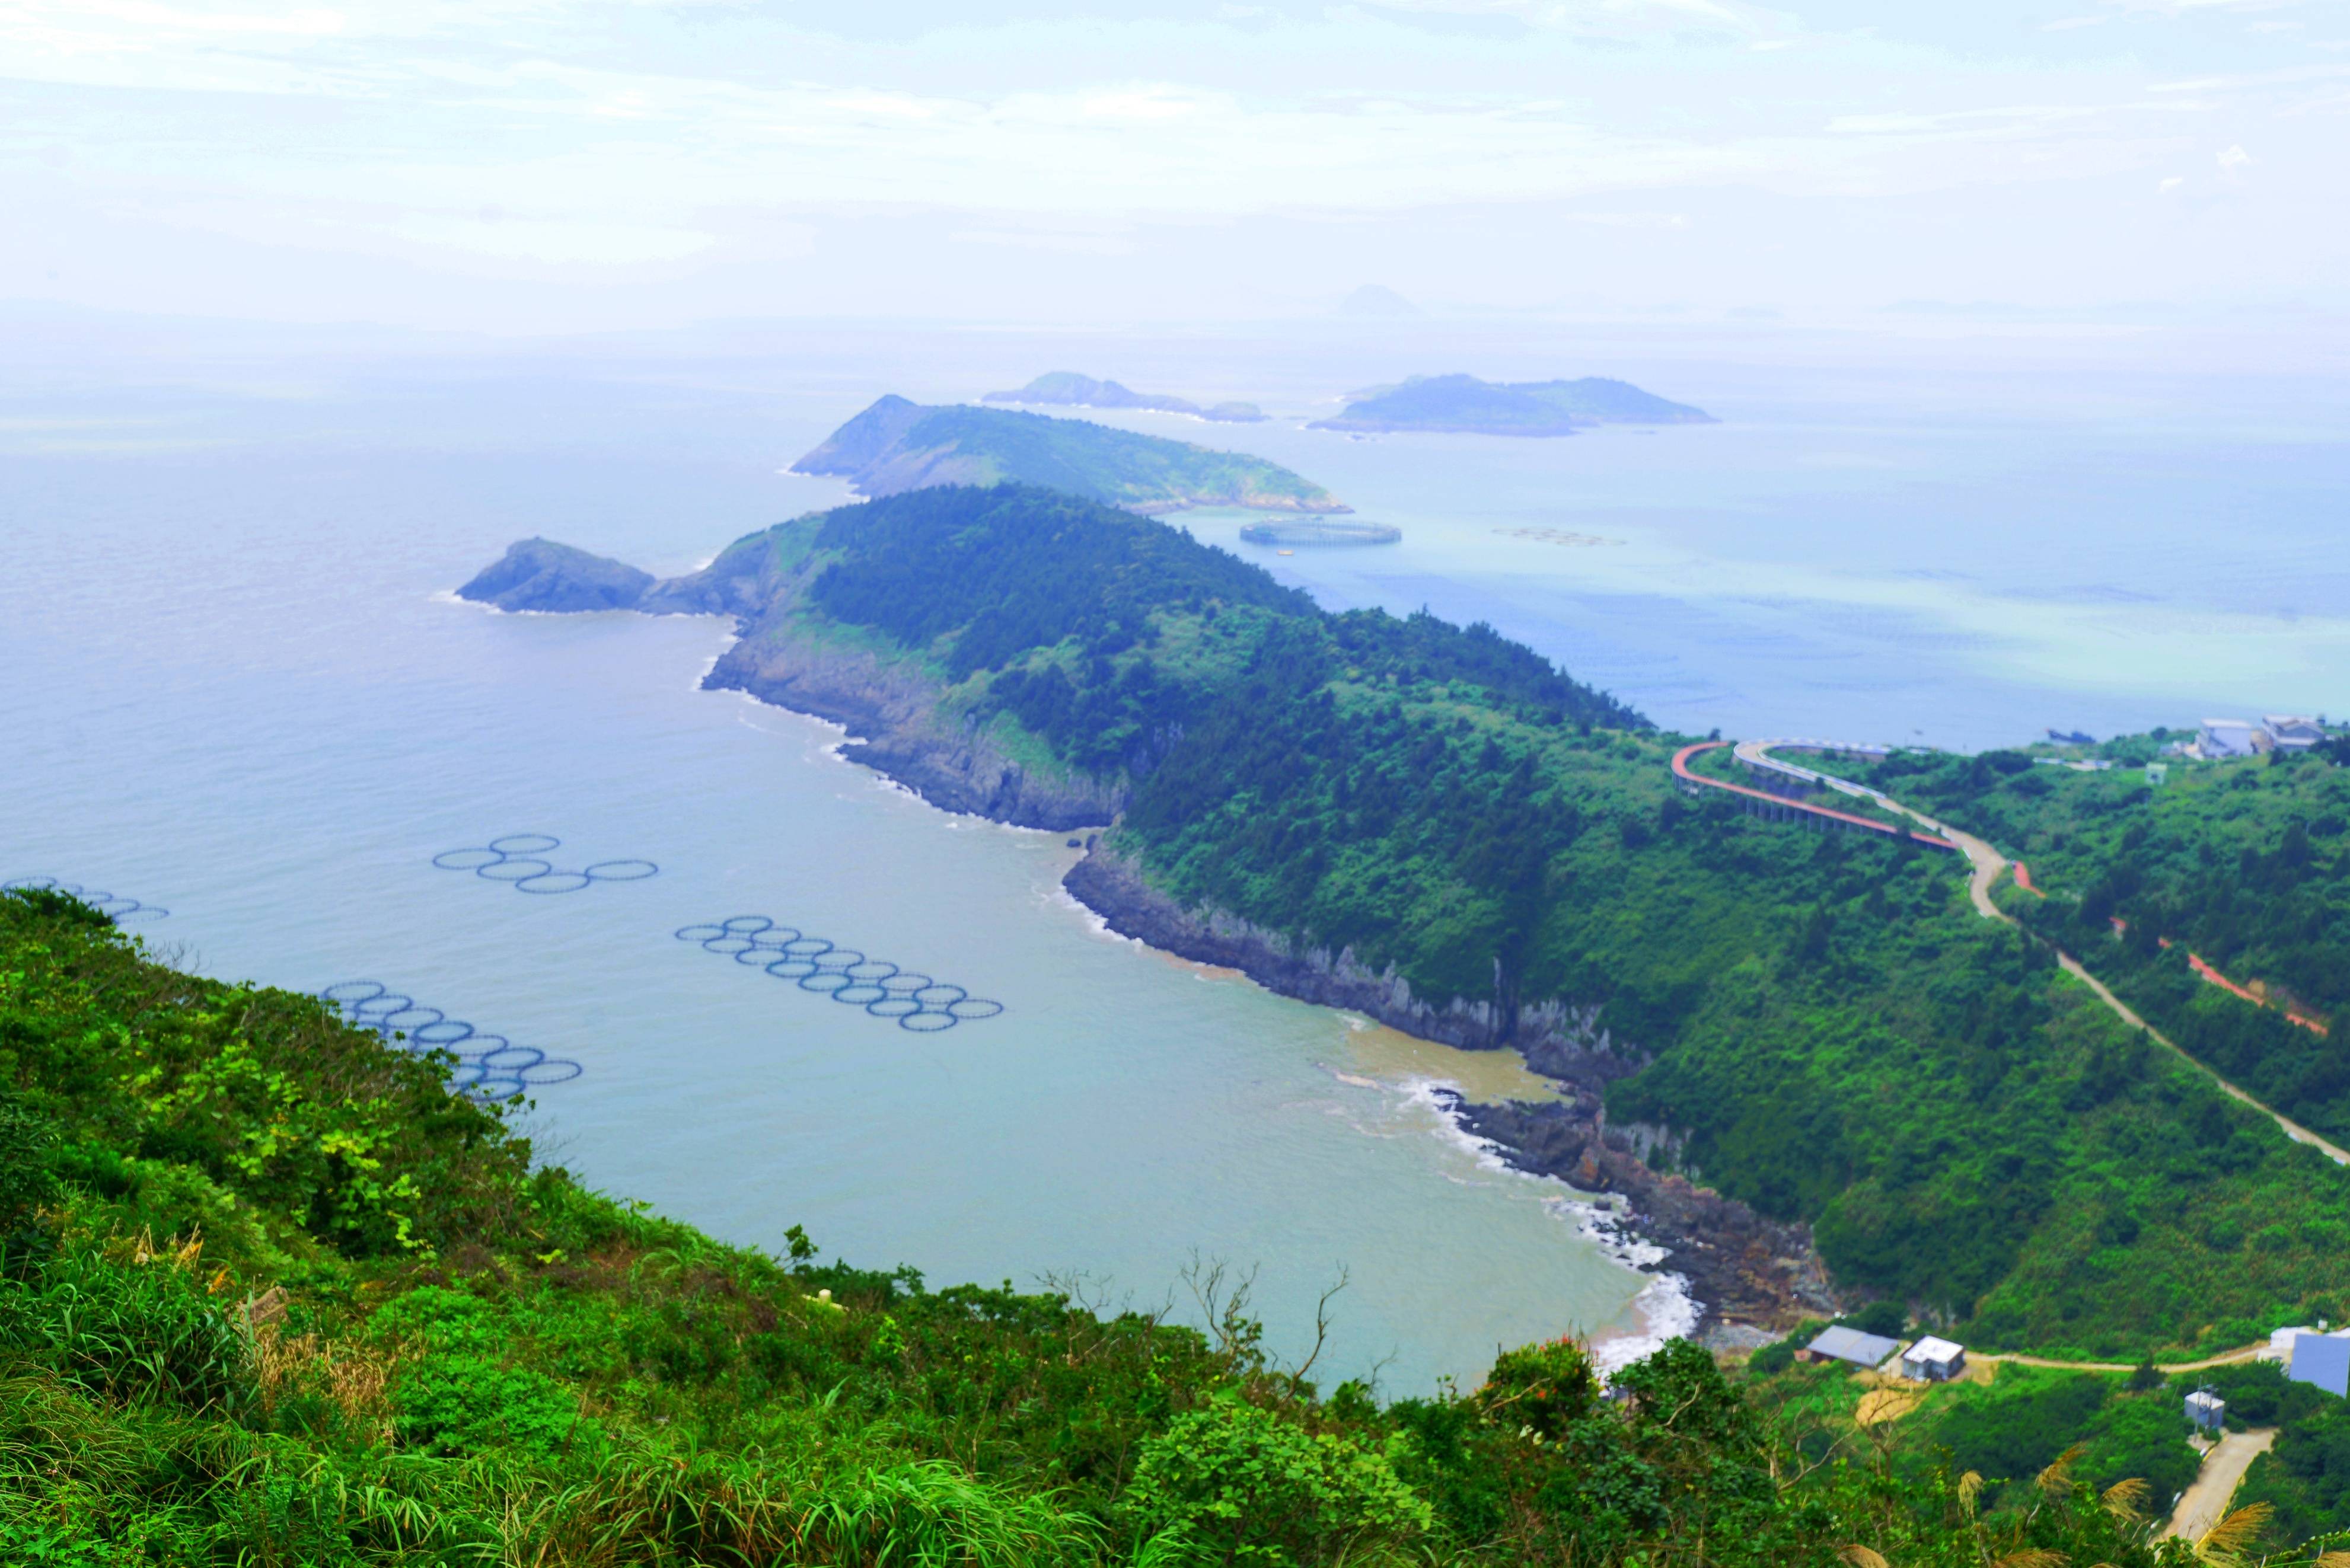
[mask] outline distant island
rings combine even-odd
[[[1467,374],[1412,377],[1402,383],[1355,391],[1339,416],[1315,423],[1309,428],[1361,432],[1431,431],[1531,436],[1565,436],[1582,427],[1608,423],[1679,424],[1718,422],[1708,413],[1691,406],[1672,402],[1624,381],[1602,378],[1518,383],[1491,383]]]
[[[1258,422],[1267,417],[1254,402],[1229,401],[1203,406],[1178,397],[1138,393],[1113,380],[1099,380],[1071,371],[1054,371],[1040,375],[1022,389],[986,392],[983,402],[1137,410],[1179,413],[1221,422]]]
[[[940,485],[1035,484],[1149,515],[1197,506],[1233,506],[1300,513],[1345,513],[1352,510],[1317,485],[1271,461],[1074,420],[967,405],[923,406],[891,394],[878,400],[794,464],[793,472],[847,478],[862,496],[878,498]]]

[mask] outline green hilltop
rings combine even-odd
[[[1021,411],[962,405],[927,407],[890,395],[878,400],[793,465],[795,472],[847,478],[863,495],[878,498],[931,486],[1018,483],[1043,486],[1149,514],[1197,506],[1230,506],[1305,513],[1339,513],[1350,510],[1317,485],[1267,460],[1096,424]]]

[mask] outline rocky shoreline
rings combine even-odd
[[[1066,889],[1117,932],[1192,961],[1236,970],[1278,994],[1361,1013],[1410,1034],[1467,1049],[1517,1048],[1531,1068],[1565,1085],[1571,1097],[1555,1103],[1446,1104],[1458,1125],[1516,1169],[1559,1179],[1584,1194],[1621,1196],[1628,1230],[1664,1253],[1648,1271],[1679,1275],[1710,1320],[1700,1339],[1721,1349],[1748,1349],[1811,1316],[1833,1316],[1841,1309],[1804,1225],[1769,1220],[1743,1203],[1650,1167],[1644,1156],[1661,1139],[1652,1129],[1609,1127],[1602,1097],[1607,1084],[1638,1070],[1643,1060],[1618,1052],[1596,1022],[1596,1010],[1551,1002],[1520,1008],[1515,1028],[1505,1032],[1491,1005],[1456,1001],[1440,1010],[1417,996],[1395,971],[1373,972],[1347,951],[1299,950],[1279,935],[1228,914],[1189,910],[1147,881],[1130,861],[1098,843],[1064,878]]]
[[[840,723],[851,732],[847,755],[911,790],[933,805],[1014,826],[1061,832],[1102,826],[1124,806],[1124,792],[1081,777],[1045,780],[1019,765],[975,727],[953,725],[938,718],[931,683],[866,653],[832,651],[799,639],[768,639],[755,645],[743,638],[721,657],[702,683],[706,690],[740,690],[766,703]]]
[[[1130,859],[1098,839],[1063,879],[1066,889],[1116,933],[1193,961],[1234,970],[1274,993],[1367,1016],[1409,1034],[1465,1049],[1518,1049],[1531,1068],[1566,1085],[1572,1097],[1558,1103],[1450,1104],[1456,1123],[1515,1169],[1559,1179],[1586,1195],[1615,1194],[1626,1201],[1626,1230],[1664,1254],[1644,1271],[1679,1276],[1705,1315],[1700,1340],[1717,1349],[1750,1349],[1806,1318],[1841,1311],[1804,1226],[1771,1221],[1743,1204],[1647,1164],[1654,1136],[1608,1126],[1601,1098],[1607,1084],[1638,1070],[1644,1059],[1617,1051],[1593,1009],[1553,1002],[1522,1006],[1507,1029],[1492,1004],[1456,999],[1440,1008],[1418,996],[1395,971],[1373,971],[1348,950],[1299,950],[1284,937],[1227,912],[1191,910],[1149,882]],[[743,639],[723,655],[702,683],[711,690],[740,690],[769,704],[840,723],[851,732],[845,753],[942,808],[1014,826],[1064,831],[1097,828],[1116,819],[1124,793],[1087,781],[1058,784],[1037,780],[979,735],[941,727],[920,679],[893,674],[876,658],[787,641]]]

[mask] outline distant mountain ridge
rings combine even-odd
[[[1313,423],[1313,429],[1378,432],[1411,431],[1537,436],[1566,436],[1579,428],[1606,423],[1681,424],[1719,422],[1703,410],[1666,400],[1625,381],[1605,378],[1495,384],[1464,373],[1414,377],[1400,383],[1355,391],[1339,416]]]
[[[1178,397],[1138,393],[1114,380],[1096,379],[1072,371],[1054,371],[1040,375],[1022,389],[984,393],[983,402],[1141,410],[1181,413],[1220,422],[1255,422],[1267,418],[1256,404],[1244,401],[1227,401],[1205,407]]]
[[[1150,515],[1196,506],[1233,506],[1300,513],[1341,513],[1352,510],[1321,487],[1267,460],[1074,420],[968,405],[924,406],[891,394],[879,400],[793,465],[793,472],[847,478],[864,497],[878,498],[939,485],[1035,484]]]

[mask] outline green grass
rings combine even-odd
[[[309,998],[204,980],[159,964],[96,914],[58,895],[0,894],[0,1562],[86,1565],[543,1564],[1832,1564],[1856,1541],[1902,1563],[1958,1564],[2026,1548],[2135,1568],[2157,1563],[2145,1526],[2067,1487],[1993,1517],[1975,1518],[1945,1474],[1904,1480],[1889,1457],[1850,1444],[1816,1455],[1787,1448],[1762,1406],[1683,1341],[1624,1373],[1605,1401],[1579,1348],[1560,1343],[1503,1355],[1485,1387],[1380,1406],[1352,1384],[1325,1394],[1261,1355],[1258,1327],[1230,1303],[1208,1332],[1008,1288],[927,1289],[911,1269],[879,1272],[828,1260],[795,1227],[771,1253],[723,1245],[539,1165],[504,1116],[444,1092],[439,1066],[346,1026]]]

